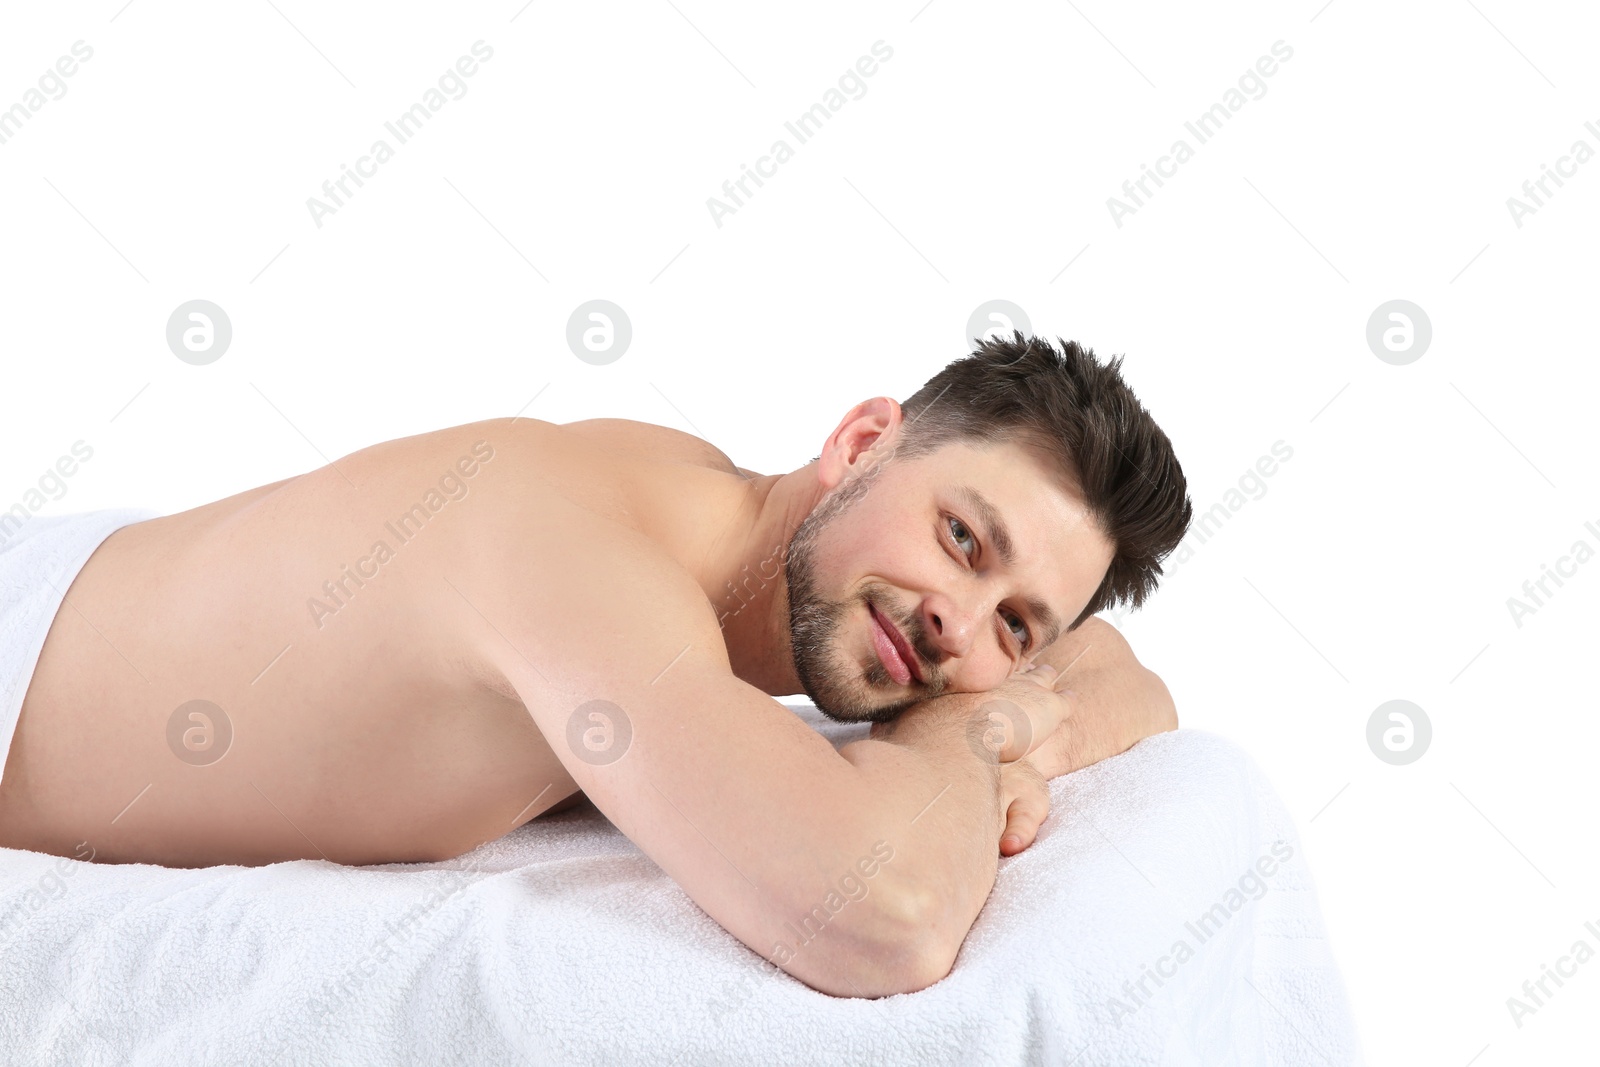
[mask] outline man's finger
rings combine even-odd
[[[1047,696],[1043,701],[1035,700],[1024,702],[1024,713],[1027,720],[1025,733],[1013,739],[1016,744],[1014,750],[1009,753],[1012,759],[1026,756],[1056,730],[1069,712],[1062,701]],[[1048,664],[1041,664],[1027,677],[1041,687],[1054,693],[1059,677],[1055,668]]]
[[[1032,680],[1038,681],[1042,685],[1053,687],[1059,676],[1056,668],[1048,664],[1036,663],[1030,665],[1026,672]]]
[[[1035,839],[1039,828],[1049,812],[1050,796],[1045,780],[1038,770],[1024,760],[1008,765],[1006,797],[1009,801],[1006,812],[1006,824],[1001,836],[1000,851],[1003,856],[1012,856],[1029,847]]]

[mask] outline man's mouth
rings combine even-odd
[[[923,681],[919,658],[906,640],[892,622],[879,613],[869,600],[867,604],[872,625],[872,634],[874,646],[881,663],[898,684],[907,685],[914,679],[919,682]]]

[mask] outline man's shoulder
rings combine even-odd
[[[612,671],[634,656],[650,657],[658,640],[683,635],[672,654],[688,643],[706,647],[712,658],[693,664],[731,674],[716,610],[686,560],[679,513],[661,509],[661,500],[703,488],[704,477],[679,490],[662,484],[661,462],[716,469],[711,448],[700,439],[668,428],[622,419],[595,419],[565,424],[541,422],[531,431],[487,432],[490,439],[506,441],[508,459],[492,492],[480,492],[482,506],[443,555],[456,586],[445,600],[465,598],[460,620],[479,641],[478,652],[492,660],[529,658],[553,681],[557,675]],[[554,448],[551,434],[579,446]]]
[[[596,418],[559,425],[561,430],[572,435],[589,439],[614,450],[635,453],[646,458],[672,460],[732,473],[740,473],[741,469],[721,450],[698,436],[673,428],[645,422],[616,418]]]
[[[472,608],[457,614],[478,639],[480,653],[507,677],[514,677],[519,663],[534,665],[540,681],[564,692],[577,692],[650,664],[658,672],[691,644],[700,651],[683,668],[732,676],[716,613],[696,578],[654,538],[553,493],[541,499],[537,538],[524,539],[525,550],[502,566],[473,566],[473,589],[458,590]]]

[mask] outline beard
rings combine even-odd
[[[887,463],[879,462],[826,497],[798,526],[788,545],[785,566],[791,650],[797,677],[816,708],[832,720],[845,723],[888,722],[913,705],[938,693],[942,687],[935,679],[925,686],[925,694],[888,701],[876,693],[896,683],[876,657],[864,672],[842,651],[840,636],[845,621],[856,611],[870,602],[879,613],[894,622],[926,663],[937,657],[925,655],[927,645],[919,619],[904,620],[893,617],[892,600],[880,584],[867,583],[849,599],[834,601],[818,592],[815,571],[815,556],[823,532],[864,496]]]

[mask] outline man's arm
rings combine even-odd
[[[995,757],[1008,758],[1017,742],[1008,740],[1000,753],[989,748],[987,705],[998,693],[1046,733],[1057,728],[1070,702],[1051,695],[1048,681],[1014,676],[1011,684],[993,692],[947,694],[919,703],[896,719],[890,731],[844,745],[839,753],[864,770],[900,763],[919,770],[936,769],[936,774],[965,772],[976,763],[993,784],[992,802],[982,806],[976,830],[970,813],[944,806],[950,797],[943,792],[916,817],[939,828],[947,861],[956,863],[956,877],[942,884],[928,884],[938,908],[924,919],[935,949],[927,984],[947,975],[996,880],[998,863],[997,839],[1015,824],[1032,832],[1048,812],[1048,790],[1041,774],[1025,759],[999,763]],[[925,877],[951,871],[948,864]]]
[[[1034,662],[1055,667],[1059,674],[1059,685],[1077,693],[1072,720],[1062,729],[1066,774],[1123,752],[1146,737],[1179,728],[1175,705],[1163,680],[1140,663],[1123,635],[1112,624],[1093,616],[1039,653]]]
[[[1074,771],[1121,753],[1151,735],[1179,728],[1174,701],[1162,678],[1139,663],[1126,639],[1113,625],[1093,616],[1075,630],[1063,635],[1034,658],[1036,665],[1053,667],[1058,673],[1054,686],[1074,692],[1073,715],[1054,738],[1032,737],[1033,747],[1050,744],[1049,759],[1035,760],[1051,777]],[[901,725],[922,712],[918,704],[892,722],[873,725],[870,735],[875,739],[899,738]]]
[[[1002,767],[1007,803],[998,851],[1010,857],[1030,846],[1049,811],[1047,780],[1082,768],[1125,751],[1148,736],[1178,728],[1175,704],[1162,679],[1141,665],[1120,632],[1102,619],[1092,618],[1035,656],[1035,664],[1058,672],[1049,682],[1056,690],[1072,690],[1071,717],[1050,734],[1035,729],[1026,737],[1010,740]],[[906,728],[930,713],[929,701],[913,706],[892,722],[874,725],[869,736],[876,740],[906,741]],[[1006,728],[1004,723],[991,721],[991,727]],[[986,715],[980,703],[976,715]]]
[[[461,623],[516,691],[572,778],[604,814],[677,881],[698,905],[745,944],[812,987],[839,996],[879,996],[923,988],[942,977],[992,885],[999,824],[998,768],[973,751],[959,717],[927,725],[915,749],[881,745],[848,760],[788,709],[732,675],[714,613],[694,580],[648,538],[554,505],[542,518],[541,551],[519,558],[519,574],[463,583]]]

